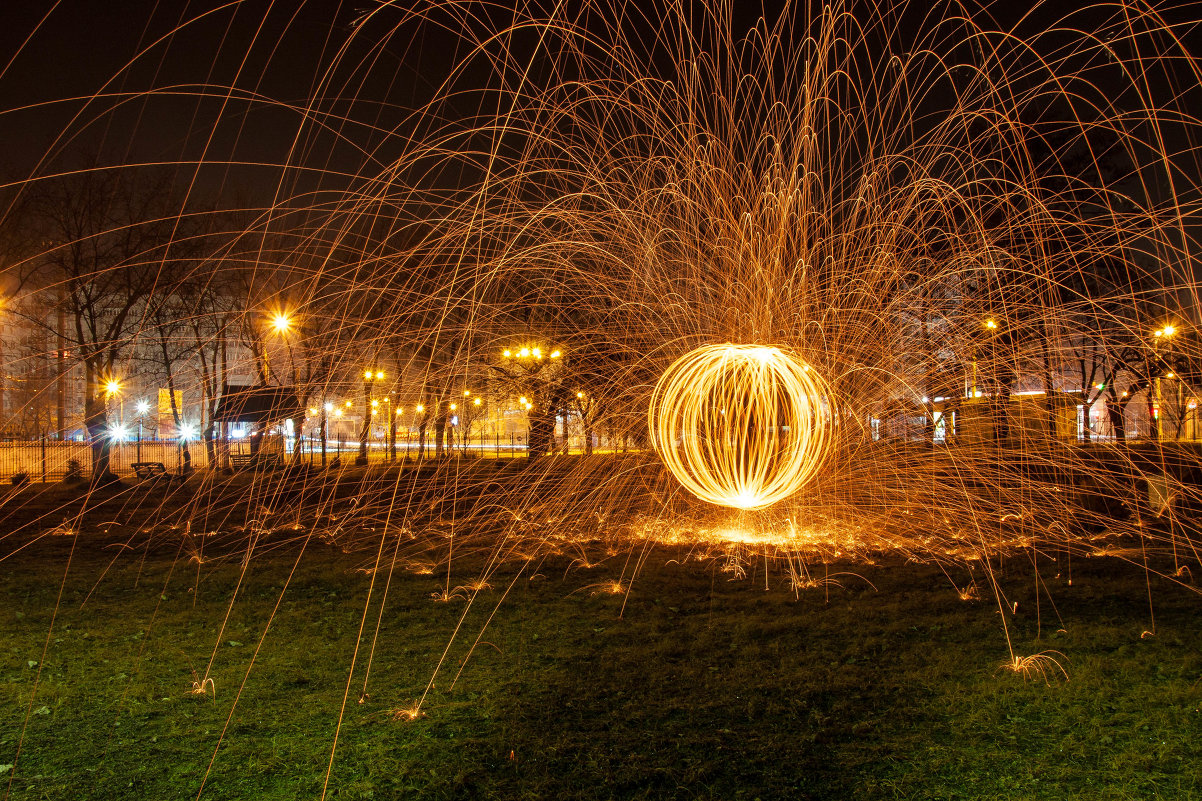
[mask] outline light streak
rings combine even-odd
[[[650,398],[649,426],[653,445],[672,474],[694,495],[713,504],[747,510],[764,508],[791,496],[813,476],[826,457],[831,423],[828,389],[815,370],[778,347],[724,344],[700,347],[675,361],[659,380]]]

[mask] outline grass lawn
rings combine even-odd
[[[608,591],[631,572],[632,554],[620,553],[586,569],[568,554],[502,565],[471,602],[433,598],[447,589],[445,567],[431,576],[408,567],[370,573],[374,552],[345,552],[317,541],[263,539],[244,569],[237,548],[198,564],[167,535],[129,539],[99,533],[42,538],[0,562],[0,785],[11,799],[320,798],[333,752],[327,798],[1172,799],[1202,798],[1202,601],[1196,593],[1114,559],[1074,559],[1072,565],[1040,562],[1047,589],[1036,600],[1034,571],[1025,555],[1007,559],[1002,569],[1008,629],[1020,656],[1054,650],[1062,668],[1025,676],[1000,668],[1009,655],[999,606],[977,569],[982,600],[964,602],[939,567],[917,564],[831,565],[832,582],[793,592],[782,568],[751,561],[738,581],[717,561],[688,559],[685,551],[653,549],[625,592]],[[484,574],[483,555],[455,560],[452,589]],[[402,714],[426,693],[419,717]],[[208,675],[204,695],[189,692]]]

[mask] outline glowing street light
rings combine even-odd
[[[292,327],[292,319],[286,313],[280,312],[276,312],[270,319],[270,323],[271,327],[276,334],[283,335],[288,333]]]
[[[1153,332],[1153,338],[1159,338],[1164,337],[1166,338],[1174,336],[1177,331],[1176,327],[1172,325],[1165,325],[1164,327]]]
[[[368,441],[370,434],[372,418],[378,414],[379,403],[371,398],[373,382],[385,379],[385,372],[378,368],[366,367],[363,372],[364,382],[364,406],[365,412],[360,433],[359,454],[356,460],[356,465],[366,466],[368,462]]]
[[[136,409],[138,413],[138,428],[136,450],[136,458],[139,463],[142,461],[142,452],[143,418],[149,409],[149,403],[145,400],[139,400],[136,405]]]
[[[109,379],[104,385],[106,396],[119,395],[122,389],[122,385],[118,379]]]

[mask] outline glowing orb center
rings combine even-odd
[[[792,495],[814,475],[827,453],[831,419],[828,388],[820,376],[799,358],[776,347],[724,344],[699,347],[674,362],[658,381],[650,402],[649,424],[652,441],[663,462],[687,490],[709,503],[743,509],[761,509]]]

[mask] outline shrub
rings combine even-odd
[[[22,471],[12,475],[10,479],[11,485],[19,488],[27,486],[30,482],[29,473]]]
[[[63,480],[66,483],[75,484],[82,483],[85,479],[81,462],[77,458],[72,458],[68,460],[65,474]]]

